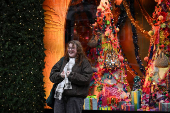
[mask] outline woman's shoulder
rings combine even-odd
[[[83,62],[90,63],[89,59],[85,57],[83,58]]]

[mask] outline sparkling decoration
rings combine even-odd
[[[145,61],[147,62],[146,72],[145,77],[146,75],[145,81],[143,87],[143,91],[146,93],[153,93],[157,92],[163,95],[166,95],[166,92],[169,92],[169,74],[170,68],[169,66],[164,68],[156,67],[155,63],[157,58],[160,56],[161,56],[162,52],[163,52],[165,56],[169,58],[170,57],[169,52],[169,47],[170,33],[169,35],[170,30],[167,25],[168,25],[169,20],[167,18],[168,14],[170,10],[169,8],[170,1],[166,0],[162,0],[161,2],[155,1],[159,3],[155,6],[155,10],[153,13],[152,17],[153,23],[152,30],[150,30],[149,35],[151,36],[149,49],[148,54],[149,55],[145,57]],[[152,98],[151,100],[153,100]]]
[[[97,91],[101,92],[105,92],[104,90],[108,88],[109,87],[114,90],[116,89],[120,90],[120,94],[131,91],[127,80],[127,76],[125,67],[124,62],[124,58],[121,53],[119,45],[119,42],[117,38],[117,32],[119,32],[119,28],[117,28],[114,24],[113,17],[114,17],[112,13],[111,12],[111,3],[107,0],[103,0],[105,1],[101,1],[99,6],[98,6],[96,14],[97,18],[96,22],[93,24],[94,34],[98,34],[97,43],[98,41],[96,48],[91,48],[88,55],[90,57],[93,59],[96,59],[94,63],[93,61],[94,69],[95,67],[97,71],[93,73],[93,78],[91,86],[91,88],[95,86],[97,86]],[[111,91],[110,89],[108,92]]]
[[[145,69],[143,64],[139,55],[139,52],[138,39],[136,31],[135,25],[131,24],[132,28],[133,38],[132,36],[133,40],[133,41],[135,49],[135,54],[138,65],[139,63],[139,67],[140,71],[144,74],[140,76],[143,76],[145,73]],[[128,12],[123,10],[126,10],[124,7],[126,6],[122,7],[123,11],[122,11],[119,16],[118,21],[116,26],[119,27],[121,27],[119,26],[125,22],[125,18],[126,19],[128,14],[126,13]],[[135,16],[134,11],[134,2],[130,2],[130,7],[132,8],[127,10],[129,11],[128,13],[130,13],[130,14],[134,19],[134,14]],[[132,70],[128,70],[131,74],[134,73],[137,75],[138,75],[137,71],[136,73],[134,69],[130,69]],[[126,60],[125,62],[128,62],[125,64],[127,64],[126,66],[130,65],[129,64],[129,63],[125,57]],[[123,52],[122,48],[121,51]],[[125,56],[123,53],[124,58]],[[132,68],[131,66],[128,67]],[[128,68],[127,66],[126,68]]]

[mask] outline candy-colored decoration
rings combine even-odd
[[[145,81],[143,86],[143,90],[145,93],[149,93],[150,91],[151,85],[154,84],[156,88],[155,89],[163,90],[156,87],[159,85],[166,81],[166,76],[169,75],[170,67],[170,66],[166,66],[165,68],[159,67],[157,67],[157,61],[160,61],[163,59],[160,54],[161,54],[161,51],[165,57],[166,55],[167,60],[166,63],[168,63],[169,55],[169,35],[170,37],[169,30],[170,30],[168,26],[169,20],[169,16],[170,6],[169,8],[170,1],[162,0],[156,0],[156,2],[158,2],[157,6],[155,6],[155,11],[153,12],[152,19],[154,23],[152,26],[152,30],[149,31],[150,37],[151,35],[149,51],[147,58],[148,56],[146,71],[146,75]],[[165,11],[165,7],[166,5],[167,9]],[[161,60],[158,60],[158,58],[161,59]],[[158,5],[161,4],[161,6]]]
[[[53,84],[52,83],[49,79],[51,69],[56,62],[64,55],[65,48],[65,40],[64,36],[65,32],[65,20],[67,12],[68,7],[70,2],[70,0],[45,0],[43,4],[43,9],[45,10],[44,14],[45,16],[44,21],[45,19],[44,33],[44,37],[43,42],[44,40],[44,46],[46,50],[44,51],[46,55],[45,59],[44,60],[45,64],[45,68],[43,71],[44,79],[45,85],[44,83],[46,98],[45,96],[45,100],[49,95]],[[46,104],[45,108],[49,108]]]

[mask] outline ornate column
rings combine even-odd
[[[65,31],[65,24],[67,12],[67,10],[69,6],[70,0],[45,0],[43,4],[43,9],[45,10],[44,14],[45,18],[44,17],[45,22],[44,31],[44,39],[43,37],[44,45],[46,50],[44,51],[46,55],[45,59],[44,60],[45,64],[45,68],[43,71],[45,86],[44,84],[45,90],[46,98],[49,96],[52,86],[53,85],[49,79],[51,69],[56,62],[64,55],[65,48],[65,35],[64,37]],[[45,106],[45,108],[48,108],[48,106]]]

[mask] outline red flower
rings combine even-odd
[[[165,22],[166,20],[167,14],[169,14],[165,12],[161,12],[158,14],[163,16],[163,18],[162,22]]]
[[[150,92],[150,88],[149,87],[145,87],[144,89],[143,87],[143,92],[145,92],[147,94],[151,93]]]

